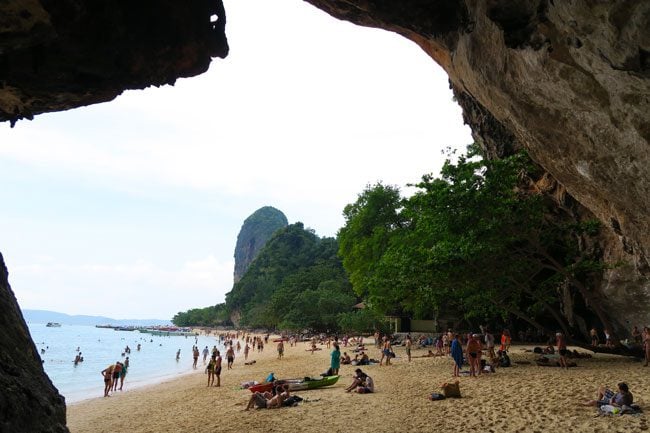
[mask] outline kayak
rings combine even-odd
[[[288,384],[290,391],[297,391],[313,389],[334,385],[338,380],[340,376],[335,375],[333,376],[328,376],[320,378],[308,378],[276,380],[275,385]],[[274,384],[275,383],[269,383],[271,382],[252,386],[248,388],[251,392],[264,392],[271,391]]]

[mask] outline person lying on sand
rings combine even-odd
[[[275,386],[275,396],[270,392],[261,393],[256,391],[250,398],[246,408],[243,410],[247,411],[254,407],[261,409],[265,408],[272,409],[282,407],[282,403],[290,396],[289,384]]]
[[[412,357],[414,358],[423,358],[439,356],[432,352],[432,350],[428,350],[428,353],[423,355],[415,356]]]
[[[633,404],[633,396],[627,384],[622,382],[617,385],[618,389],[617,393],[603,386],[599,387],[596,400],[590,400],[583,403],[586,406],[595,406],[599,407],[608,404],[617,407],[622,407],[623,405],[630,406]]]

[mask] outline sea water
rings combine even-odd
[[[44,324],[28,323],[29,330],[42,360],[45,371],[61,394],[65,397],[67,403],[103,396],[104,381],[100,372],[110,365],[129,357],[129,366],[123,389],[126,390],[156,383],[194,371],[192,367],[193,361],[192,346],[197,344],[201,353],[197,372],[203,373],[203,350],[206,345],[210,350],[215,345],[223,353],[223,349],[215,336],[155,336],[137,331],[118,331],[107,328],[97,328],[93,326],[65,325],[58,327],[48,327]],[[85,361],[75,365],[74,361],[78,347]],[[180,349],[180,360],[176,361],[176,352]],[[124,354],[127,344],[132,351]],[[141,346],[140,352],[137,349],[138,342]]]

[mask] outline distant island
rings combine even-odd
[[[108,324],[115,325],[132,325],[136,326],[141,325],[171,325],[171,320],[151,319],[117,319],[101,316],[79,315],[70,315],[58,312],[43,310],[35,310],[23,309],[22,311],[25,321],[29,323],[44,323],[53,322],[60,323],[64,325],[104,325]]]

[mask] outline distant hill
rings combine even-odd
[[[22,312],[26,322],[31,323],[39,323],[56,322],[69,325],[102,325],[106,324],[127,326],[128,325],[140,326],[151,325],[171,325],[170,320],[152,319],[117,319],[101,316],[77,315],[68,315],[68,314],[44,310],[35,310],[23,309]]]
[[[285,215],[279,210],[270,206],[266,206],[259,209],[249,216],[244,222],[238,235],[234,255],[235,260],[234,279],[234,283],[238,282],[246,272],[250,265],[267,242],[276,231],[287,226],[288,221]]]

